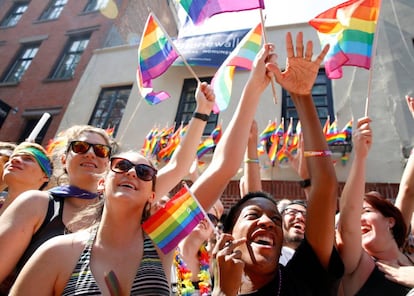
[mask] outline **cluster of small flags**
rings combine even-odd
[[[174,152],[179,145],[186,132],[188,126],[181,126],[174,131],[174,126],[162,128],[153,127],[148,133],[144,140],[141,152],[147,157],[158,163],[162,162],[167,163],[171,158]],[[222,128],[220,123],[211,133],[211,134],[203,139],[200,143],[197,150],[197,157],[199,160],[207,153],[214,150],[214,149],[221,137],[222,133]]]
[[[299,143],[299,137],[301,133],[301,126],[300,121],[297,121],[296,127],[294,133],[292,117],[290,120],[286,132],[284,129],[284,118],[282,118],[278,126],[276,121],[270,121],[263,131],[260,133],[259,137],[258,154],[261,155],[267,154],[267,155],[273,167],[276,164],[282,164],[288,162],[288,154],[294,155],[297,151]],[[353,119],[349,120],[342,130],[338,130],[337,125],[337,118],[331,124],[329,116],[323,127],[323,131],[328,145],[337,145],[349,141],[352,134],[352,129]],[[343,163],[348,158],[342,160]]]

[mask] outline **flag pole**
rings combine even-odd
[[[171,38],[164,28],[162,24],[157,17],[152,11],[149,7],[150,12],[153,16],[157,22],[161,29],[164,33],[169,42],[177,54],[181,57],[183,62],[187,68],[199,84],[201,84],[201,82],[197,75],[188,63],[185,58],[179,51],[173,42]]]
[[[378,10],[378,15],[377,22],[375,30],[374,37],[373,45],[371,55],[372,56],[371,61],[369,73],[368,84],[367,96],[365,106],[365,117],[367,117],[368,116],[369,102],[371,95],[372,84],[373,70],[374,62],[378,40],[379,24],[379,20],[381,8],[381,1]]]
[[[268,43],[265,26],[264,22],[263,9],[261,8],[259,9],[260,13],[262,28],[262,32],[265,45],[267,43]],[[276,86],[275,85],[274,76],[272,75],[271,79],[271,83],[273,98],[274,104],[278,104],[277,103]]]
[[[26,140],[28,142],[35,142],[36,138],[48,120],[51,116],[49,113],[45,112],[39,120],[38,122]]]
[[[208,217],[208,216],[203,207],[199,202],[198,200],[191,190],[185,182],[182,182],[183,185],[186,189],[191,195],[198,205],[205,218],[212,228],[215,234],[216,235],[218,236],[219,234],[216,228],[216,227]]]

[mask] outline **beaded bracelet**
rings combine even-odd
[[[304,157],[308,157],[321,156],[328,156],[332,155],[332,152],[329,150],[323,150],[321,151],[304,151]]]
[[[246,163],[259,163],[259,159],[250,159],[248,158],[243,161]]]

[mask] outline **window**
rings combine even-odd
[[[0,129],[1,127],[5,121],[8,114],[12,108],[11,107],[11,106],[6,103],[2,100],[0,100]]]
[[[20,142],[22,142],[26,140],[29,136],[33,130],[35,128],[41,117],[41,116],[37,117],[30,117],[26,118],[26,124],[24,129],[20,136],[19,141]],[[41,144],[44,138],[52,120],[52,118],[49,118],[36,137],[35,142],[39,144]]]
[[[10,10],[1,23],[0,27],[10,27],[14,26],[18,23],[21,18],[23,14],[27,9],[28,7],[28,3],[24,3],[20,2],[18,3],[14,3],[14,4]]]
[[[85,7],[83,11],[86,12],[91,12],[96,11],[100,9],[104,1],[102,0],[88,0],[87,5]]]
[[[184,82],[180,100],[175,120],[176,128],[178,128],[181,124],[186,125],[191,119],[196,107],[195,93],[197,86],[197,81],[194,79],[185,79]],[[218,118],[218,114],[211,113],[205,129],[202,135],[210,135],[212,131],[213,131],[217,124]],[[203,81],[211,82],[212,76],[207,78],[203,78]]]
[[[37,44],[32,44],[24,45],[19,52],[14,62],[7,72],[4,76],[2,80],[3,83],[18,83],[21,79],[25,72],[27,70],[35,56],[38,51],[40,44],[36,43]]]
[[[132,86],[124,86],[122,87],[118,87],[106,88],[102,89],[97,102],[89,123],[91,125],[105,129],[109,128],[113,128],[113,137],[115,137],[117,132],[124,113],[125,107],[126,107]]]
[[[324,125],[329,115],[331,120],[335,119],[333,107],[332,88],[330,79],[326,75],[324,69],[320,69],[314,85],[312,91],[312,95],[322,127]],[[285,131],[291,117],[293,120],[293,128],[295,128],[298,120],[298,115],[294,105],[290,97],[290,95],[286,90],[282,89],[282,115],[285,119]]]
[[[324,69],[320,69],[314,85],[312,89],[312,95],[322,128],[329,117],[331,125],[335,117],[333,107],[332,87],[331,80],[327,77]],[[298,120],[298,114],[288,92],[283,89],[282,92],[282,115],[285,119],[285,129],[286,131],[291,117],[293,120],[293,132],[296,132],[296,127]],[[343,156],[347,153],[352,151],[352,140],[351,135],[347,135],[345,141],[329,143],[330,150],[335,153],[339,153]]]
[[[42,20],[50,20],[57,19],[60,15],[63,9],[67,2],[67,0],[53,0],[49,2],[49,4],[42,14],[39,19]]]
[[[90,35],[86,36],[80,36],[70,37],[65,48],[63,53],[55,69],[50,78],[55,79],[69,79],[73,77],[76,68],[78,64],[82,54],[86,48],[88,44]]]

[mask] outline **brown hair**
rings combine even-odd
[[[391,230],[394,238],[399,248],[401,248],[406,240],[407,228],[404,219],[400,210],[396,207],[387,199],[378,192],[376,191],[370,191],[364,195],[364,200],[369,204],[375,209],[379,211],[386,218],[390,217],[395,219],[395,223]]]

